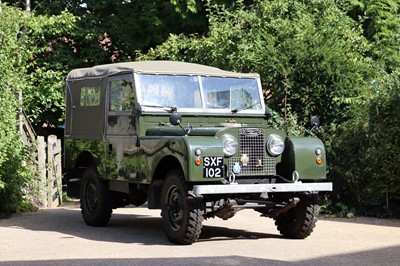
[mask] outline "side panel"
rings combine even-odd
[[[81,80],[71,80],[67,81],[66,117],[65,136],[77,139],[90,139],[94,140],[103,139],[104,135],[105,121],[105,95],[106,79],[94,78],[93,79]]]
[[[101,140],[96,141],[94,140],[78,140],[70,139],[66,138],[64,144],[64,164],[66,172],[70,175],[70,178],[80,178],[79,173],[80,169],[95,165],[97,166],[97,170],[101,176],[106,176],[106,171],[105,171],[107,163],[105,159],[105,142]],[[74,171],[78,171],[77,176],[72,176],[74,175]]]

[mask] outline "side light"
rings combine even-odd
[[[202,152],[200,148],[196,148],[195,151],[194,150],[196,156],[200,156]]]

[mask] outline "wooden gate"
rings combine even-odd
[[[45,139],[42,135],[37,137],[38,142],[37,151],[37,157],[38,171],[40,176],[39,187],[39,195],[41,204],[45,208],[51,208],[56,207],[62,203],[62,171],[61,150],[62,152],[61,144],[61,140],[54,135],[49,135],[46,143]]]
[[[62,164],[61,155],[62,149],[61,140],[54,135],[47,136],[47,143],[44,136],[37,136],[31,125],[23,112],[21,112],[20,119],[20,124],[21,140],[26,146],[35,147],[32,156],[33,161],[32,170],[38,173],[39,179],[30,189],[32,190],[29,196],[40,208],[53,208],[62,204]]]

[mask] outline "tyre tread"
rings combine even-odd
[[[107,225],[112,215],[112,207],[110,197],[110,192],[109,192],[105,182],[98,175],[95,170],[91,169],[87,169],[85,173],[82,181],[81,196],[80,203],[81,213],[84,220],[87,225],[97,227],[101,227]],[[87,179],[91,178],[97,179],[97,183],[100,195],[99,196],[99,205],[97,209],[94,213],[89,213],[86,209],[85,204],[83,199],[84,195],[84,187]]]
[[[300,202],[298,206],[291,210],[287,213],[281,215],[276,218],[275,223],[280,234],[287,238],[296,239],[304,239],[308,237],[313,231],[316,225],[318,212],[318,206],[308,199],[304,197]]]
[[[167,237],[170,242],[177,244],[185,245],[189,245],[195,242],[199,237],[201,233],[204,211],[200,209],[194,209],[192,210],[188,209],[187,212],[188,216],[186,226],[183,226],[179,232],[174,232],[168,228],[168,222],[163,222]],[[196,197],[196,196],[188,191],[186,187],[182,172],[178,170],[175,170],[168,172],[165,179],[168,186],[168,178],[174,179],[174,182],[181,182],[178,186],[185,190],[186,195],[186,199],[192,199]],[[167,216],[164,209],[162,209],[162,216],[165,220]]]

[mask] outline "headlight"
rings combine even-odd
[[[226,134],[222,136],[221,140],[222,146],[223,144],[223,149],[225,156],[229,157],[236,153],[238,145],[238,143],[236,139],[232,135]]]
[[[273,135],[270,135],[267,141],[267,149],[268,153],[272,156],[277,156],[281,154],[284,150],[285,146],[284,141],[279,135],[271,134]]]

